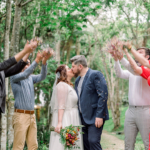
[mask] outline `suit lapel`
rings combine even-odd
[[[85,76],[84,79],[81,90],[80,98],[82,93],[82,92],[86,82],[89,76],[90,71],[91,69],[89,67],[88,71]]]

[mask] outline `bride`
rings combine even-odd
[[[65,65],[62,65],[58,67],[56,71],[56,80],[53,87],[53,92],[50,105],[51,106],[52,114],[52,126],[56,127],[55,128],[55,131],[52,131],[50,137],[50,139],[49,150],[64,150],[64,146],[60,143],[59,138],[60,140],[60,132],[61,128],[63,128],[72,124],[74,126],[82,125],[81,124],[79,115],[77,101],[78,103],[78,97],[75,90],[74,90],[72,82],[71,84],[71,80],[74,76],[74,75],[71,69],[69,69],[69,67]],[[83,150],[82,134],[79,134],[79,140],[77,143],[81,150]]]

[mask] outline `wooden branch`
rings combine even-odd
[[[7,13],[3,14],[0,18],[0,20],[7,15],[5,14]]]
[[[131,24],[131,21],[129,16],[126,12],[122,7],[120,7],[126,16],[128,20],[128,22],[130,26],[132,33],[135,39],[136,39],[136,36],[134,32],[133,28]]]
[[[23,7],[29,3],[33,1],[34,0],[29,0],[27,1],[22,4],[21,3],[21,7]]]

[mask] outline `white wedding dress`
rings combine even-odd
[[[72,124],[72,125],[76,126],[81,125],[81,123],[79,115],[78,106],[77,107],[78,98],[76,92],[73,87],[64,82],[59,82],[55,88],[56,89],[55,96],[55,104],[53,105],[52,120],[52,126],[56,127],[58,123],[58,110],[60,109],[64,109],[64,112],[62,122],[62,128],[63,128]],[[60,135],[57,133],[53,131],[52,130],[50,137],[49,150],[64,150],[64,146],[60,143],[59,138],[60,140]],[[83,143],[82,136],[83,135],[79,134],[79,140],[77,143],[77,144],[80,148],[80,150],[83,150]],[[73,150],[79,150],[75,148],[74,148]]]

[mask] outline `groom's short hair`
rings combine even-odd
[[[77,55],[73,57],[69,60],[73,63],[73,61],[75,65],[80,64],[84,67],[87,68],[85,67],[89,67],[87,65],[87,61],[84,55]]]

